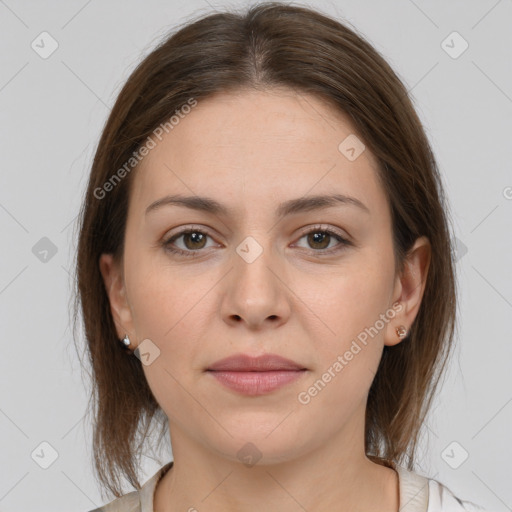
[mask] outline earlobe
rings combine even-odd
[[[124,284],[124,280],[122,275],[121,270],[114,260],[113,255],[104,253],[100,256],[99,263],[100,271],[102,275],[107,295],[109,299],[111,311],[117,332],[118,338],[123,339],[127,333],[132,334],[132,317],[130,308],[126,299],[126,292]]]
[[[431,246],[427,237],[423,236],[418,238],[413,246],[407,254],[404,264],[404,270],[401,275],[397,277],[395,289],[397,296],[394,297],[394,302],[398,301],[401,305],[401,309],[396,315],[392,324],[392,328],[387,330],[385,337],[385,345],[392,346],[406,339],[409,333],[420,307],[426,283],[431,256]]]

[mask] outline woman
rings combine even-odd
[[[97,511],[220,511],[301,510],[457,511],[482,509],[458,498],[443,484],[414,473],[415,451],[422,424],[453,345],[456,289],[446,203],[434,156],[403,84],[385,61],[362,37],[337,21],[304,7],[267,3],[251,7],[246,14],[216,13],[188,23],[147,56],[131,75],[115,103],[98,146],[82,211],[77,264],[77,283],[94,380],[94,449],[96,469],[102,484],[117,498]],[[174,457],[141,487],[137,475],[137,460],[152,421],[160,421],[162,437],[169,432]],[[126,478],[137,490],[122,496],[120,477]]]

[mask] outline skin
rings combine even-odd
[[[397,511],[399,507],[398,474],[393,470],[369,461],[364,451],[364,419],[367,396],[385,346],[402,342],[395,331],[400,324],[409,329],[420,307],[430,256],[428,239],[418,239],[408,257],[404,274],[395,274],[390,210],[383,189],[377,179],[376,162],[368,149],[352,162],[337,149],[340,142],[355,131],[348,118],[316,97],[284,89],[219,94],[202,101],[146,156],[137,170],[129,206],[123,263],[116,266],[110,254],[102,254],[100,265],[120,340],[128,332],[132,349],[147,338],[159,348],[161,355],[143,369],[153,394],[168,417],[175,465],[155,488],[154,505],[157,512],[197,510],[225,511]],[[219,359],[240,352],[255,355],[274,353],[292,359],[308,369],[299,380],[265,395],[254,397],[239,394],[224,387],[204,369]],[[356,336],[399,301],[402,307],[368,343],[308,404],[300,404],[296,396],[310,387],[348,349]],[[344,204],[320,210],[295,213],[277,221],[274,212],[281,202],[300,197],[337,192],[358,198],[370,211]],[[233,210],[229,216],[215,215],[178,206],[165,206],[145,216],[146,207],[167,194],[210,196]],[[195,241],[186,235],[174,240],[174,247],[198,253],[193,257],[173,255],[161,245],[174,234],[192,225],[208,232],[205,242]],[[333,237],[323,243],[305,235],[316,224],[336,230],[353,244],[343,246]],[[250,264],[235,251],[248,235],[254,238],[264,251]],[[263,457],[249,468],[236,455],[248,441],[255,445]]]

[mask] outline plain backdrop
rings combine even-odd
[[[76,247],[75,222],[100,132],[122,84],[136,65],[164,35],[191,16],[228,7],[243,7],[244,2],[223,3],[212,0],[128,1],[75,0],[66,2],[0,0],[0,155],[0,223],[1,235],[0,300],[1,353],[0,364],[0,511],[86,511],[102,504],[91,461],[91,427],[83,418],[90,388],[82,373],[72,339],[70,313],[72,264]],[[512,510],[511,464],[512,390],[511,364],[512,262],[512,4],[511,0],[453,1],[388,0],[382,1],[331,0],[306,4],[352,24],[384,55],[407,86],[434,149],[450,201],[457,246],[460,311],[457,347],[442,389],[435,402],[420,449],[417,471],[443,482],[459,496],[498,511]],[[145,458],[141,476],[143,482],[170,458],[170,451]]]

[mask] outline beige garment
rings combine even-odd
[[[396,464],[392,465],[399,475],[399,512],[452,512],[475,511],[485,511],[470,501],[463,501],[456,497],[449,489],[439,482],[420,475]],[[165,465],[148,480],[143,485],[139,491],[134,491],[117,498],[105,505],[89,512],[153,512],[153,496],[158,482],[172,466],[172,461]]]

